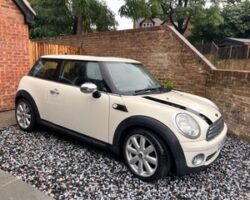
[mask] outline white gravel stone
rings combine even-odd
[[[63,137],[62,134],[41,130],[29,133],[21,131],[18,127],[14,126],[0,130],[0,168],[27,182],[56,199],[162,199],[244,199],[250,199],[250,145],[236,138],[228,137],[220,157],[209,167],[205,170],[195,174],[187,175],[182,177],[170,176],[164,178],[154,183],[146,183],[134,177],[126,167],[123,161],[117,158],[109,152],[86,144],[81,141],[76,141]]]

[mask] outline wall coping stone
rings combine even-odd
[[[169,29],[173,32],[174,32],[177,37],[186,45],[199,57],[200,57],[200,58],[206,65],[210,67],[210,69],[215,70],[216,68],[210,61],[195,48],[185,37],[181,34],[172,26],[168,26]]]

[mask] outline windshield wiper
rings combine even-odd
[[[139,90],[134,91],[134,94],[137,95],[149,93],[155,91],[161,91],[161,87],[158,87],[154,88],[147,88]]]

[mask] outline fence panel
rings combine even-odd
[[[241,45],[239,46],[220,47],[213,42],[211,43],[206,43],[202,42],[200,43],[196,43],[192,44],[203,54],[206,55],[211,54],[212,57],[216,59],[249,59],[250,57],[250,46]]]
[[[212,62],[217,68],[227,69],[231,69],[250,70],[250,46],[242,46],[244,45],[238,46],[220,47],[215,44],[214,42],[210,43],[206,43],[202,42],[203,43],[195,43],[194,45],[202,54],[206,56],[206,58]]]
[[[232,46],[228,47],[220,47],[219,50],[219,57],[217,58],[222,59],[245,59],[249,58],[248,55],[248,46]]]
[[[42,43],[30,41],[30,65],[33,66],[37,59],[42,56],[44,55],[59,54],[68,54],[79,55],[83,55],[84,53],[84,49],[79,47],[75,47],[62,45],[50,44],[46,43]]]

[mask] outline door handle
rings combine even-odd
[[[60,94],[57,89],[53,89],[55,90],[50,90],[50,93],[53,95],[59,95]]]

